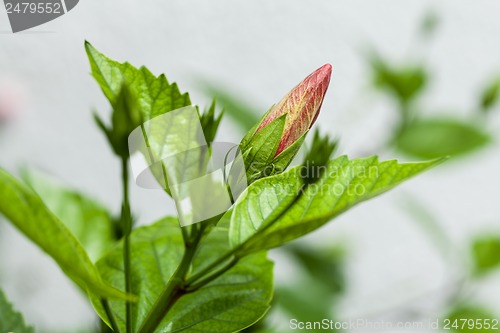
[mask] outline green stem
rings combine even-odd
[[[101,303],[109,320],[111,327],[114,333],[121,333],[120,329],[116,321],[116,319],[113,313],[110,308],[108,300],[103,298],[102,300],[101,298]]]
[[[181,231],[184,243],[186,247],[187,247],[190,242],[192,231],[192,226],[181,226]],[[191,231],[190,233],[188,230],[189,228]]]
[[[121,219],[124,236],[123,261],[124,261],[125,289],[126,293],[130,294],[132,290],[131,279],[131,265],[130,242],[130,235],[132,228],[132,222],[129,198],[129,185],[128,162],[128,158],[122,158],[122,175],[123,195],[122,212]],[[132,305],[130,302],[126,302],[126,333],[132,333],[132,316],[131,309]]]
[[[193,292],[197,290],[216,279],[225,273],[232,268],[239,262],[239,258],[238,257],[234,257],[228,264],[214,273],[210,275],[198,282],[197,283],[189,284],[186,283],[186,290],[189,292]]]
[[[196,281],[205,276],[220,265],[228,260],[235,255],[235,254],[239,249],[242,246],[239,246],[227,252],[222,256],[214,262],[198,273],[192,276],[186,281],[186,285],[193,285]]]
[[[246,241],[228,252],[199,273],[186,280],[186,276],[191,266],[192,261],[203,237],[205,232],[205,228],[201,222],[199,228],[193,228],[192,231],[195,235],[195,239],[191,242],[186,243],[186,248],[183,257],[179,266],[147,316],[138,333],[149,333],[154,332],[168,312],[179,298],[188,293],[193,292],[219,277],[237,264],[240,257],[237,253],[250,241],[254,239],[253,236]],[[280,208],[279,214],[269,217],[262,223],[266,226],[260,231],[265,231],[284,215],[302,196],[305,188],[309,184],[303,184],[296,195],[291,202]],[[211,271],[232,257],[232,259],[227,265],[212,274],[208,275]],[[193,283],[207,275],[209,276],[195,284]]]
[[[203,229],[197,231],[197,233],[192,243],[188,242],[181,262],[174,274],[167,284],[167,285],[150,311],[138,332],[139,333],[149,333],[154,332],[168,312],[180,297],[187,292],[184,287],[184,280],[191,266],[191,264],[203,236]]]
[[[228,265],[230,269],[233,265],[234,266],[233,262],[236,261],[236,263],[243,254],[237,253],[244,248],[248,243],[254,239],[259,237],[261,233],[269,228],[285,214],[302,196],[308,184],[303,184],[299,190],[298,193],[292,201],[280,209],[278,215],[268,217],[261,224],[265,226],[255,234],[244,242],[235,247],[227,252],[222,256],[204,269],[198,273],[190,277],[186,282],[186,286],[193,286],[196,281],[202,278],[218,267],[223,263],[227,261],[232,258]],[[223,268],[221,269],[223,270],[227,271],[227,269]]]

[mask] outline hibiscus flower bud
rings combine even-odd
[[[249,132],[242,141],[241,146],[247,169],[247,176],[250,182],[262,177],[282,172],[286,169],[297,153],[303,141],[306,134],[318,117],[330,80],[332,68],[330,64],[326,64],[315,71],[307,77],[287,94],[280,102],[271,108],[253,130]]]
[[[325,64],[307,77],[287,94],[279,103],[275,105],[262,121],[257,130],[257,132],[277,118],[286,114],[286,118],[285,125],[278,148],[274,155],[277,156],[301,137],[306,132],[311,128],[320,113],[320,109],[330,81],[332,66],[329,64]]]

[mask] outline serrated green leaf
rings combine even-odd
[[[327,164],[338,147],[338,140],[333,140],[327,135],[322,136],[317,129],[314,135],[313,142],[304,157],[302,165],[307,171],[303,177],[304,182],[309,183],[313,183],[317,180],[322,176],[321,172],[314,172],[314,169],[319,170],[325,170]]]
[[[216,103],[215,98],[212,103],[208,109],[200,116],[200,121],[202,126],[206,141],[209,144],[213,142],[216,136],[222,117],[224,113],[220,112],[218,116],[215,115],[216,107]]]
[[[482,130],[469,123],[459,121],[450,119],[430,119],[416,122],[408,127],[397,139],[396,144],[397,148],[404,153],[418,158],[429,159],[445,156],[455,156],[471,152],[484,146],[490,141],[489,135]]]
[[[74,190],[70,189],[63,185],[58,181],[40,172],[30,170],[26,170],[23,174],[23,178],[28,185],[32,187],[43,200],[49,209],[60,221],[64,223],[71,233],[75,236],[85,249],[93,262],[97,261],[101,256],[115,244],[117,237],[113,218],[108,210],[92,199]]]
[[[5,333],[9,332],[22,333],[34,333],[34,329],[26,324],[22,315],[16,311],[7,299],[2,290],[0,290],[0,332]]]
[[[123,158],[127,158],[129,154],[128,143],[128,138],[132,131],[143,123],[142,115],[138,105],[137,99],[128,86],[125,83],[121,88],[118,96],[115,102],[112,106],[113,110],[111,118],[111,125],[108,129],[99,118],[95,116],[99,127],[102,129],[107,137],[110,144],[117,155]]]
[[[500,236],[490,235],[485,235],[485,236],[478,238],[473,242],[472,247],[472,253],[474,261],[475,273],[481,275],[488,273],[496,269],[500,269]]]
[[[82,245],[61,221],[48,209],[40,198],[32,189],[18,181],[4,170],[0,169],[0,212],[16,227],[33,242],[54,259],[64,272],[78,285],[87,292],[105,297],[127,299],[131,299],[122,292],[115,289],[103,282],[99,274]]]
[[[126,62],[122,63],[112,60],[98,51],[87,41],[85,47],[91,66],[92,74],[100,86],[103,92],[113,106],[115,104],[123,84],[127,84],[139,101],[139,107],[143,116],[143,121],[147,121],[157,116],[176,109],[191,105],[189,94],[185,93],[181,93],[176,83],[169,83],[164,74],[157,77],[152,74],[146,67],[137,68]]]
[[[212,333],[236,332],[252,324],[262,317],[268,309],[272,293],[272,263],[266,259],[265,253],[260,253],[244,259],[222,276],[196,291],[180,297],[156,331],[166,333],[170,332],[197,333],[201,332]],[[139,301],[132,305],[133,323],[132,331],[136,332],[141,325],[152,306],[177,268],[182,256],[184,246],[177,219],[169,218],[160,221],[151,226],[138,228],[131,234],[132,264],[132,291],[139,295]],[[97,265],[105,280],[119,289],[123,289],[123,256],[121,250],[118,246],[114,251],[100,261]],[[202,258],[213,258],[221,255],[218,239],[225,236],[227,241],[227,230],[217,228],[214,232],[215,237],[209,237],[198,253],[203,256],[195,260],[193,271],[200,271],[198,266],[206,260]],[[124,328],[125,305],[121,302],[111,302],[111,307],[120,327]],[[98,310],[101,306],[94,301],[94,305]],[[101,310],[101,315],[105,317]]]
[[[233,247],[240,247],[242,254],[275,247],[313,231],[355,205],[379,195],[393,188],[404,181],[436,165],[442,161],[434,161],[419,163],[405,163],[401,164],[394,160],[379,162],[377,157],[349,160],[345,155],[329,162],[320,180],[304,189],[301,180],[303,167],[298,166],[280,175],[270,177],[259,180],[249,187],[236,202],[231,219],[230,240]]]

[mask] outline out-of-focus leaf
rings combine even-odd
[[[421,29],[422,34],[426,37],[429,37],[433,35],[436,31],[440,23],[440,18],[436,11],[435,10],[431,10],[425,15],[422,22]]]
[[[453,310],[446,318],[450,320],[449,329],[453,332],[461,333],[464,332],[500,332],[500,326],[498,323],[498,318],[487,309],[481,307],[466,305],[460,306]]]
[[[399,68],[393,67],[381,59],[377,56],[373,56],[371,62],[374,79],[374,86],[390,93],[402,104],[407,104],[420,94],[425,87],[427,83],[429,75],[423,67],[417,66],[409,66]]]
[[[23,177],[26,183],[32,187],[44,201],[47,206],[66,226],[84,247],[92,261],[96,261],[108,250],[112,247],[116,240],[116,236],[114,222],[112,217],[108,210],[92,199],[76,191],[63,186],[60,182],[40,172],[25,170]]]
[[[273,264],[268,260],[265,251],[245,258],[224,274],[198,290],[180,297],[155,332],[210,333],[225,333],[236,332],[254,323],[264,315],[269,308],[273,291],[272,274]],[[166,218],[150,226],[135,229],[131,235],[132,271],[132,292],[139,294],[139,302],[132,304],[133,329],[134,333],[141,326],[152,306],[179,265],[184,249],[184,245],[177,219]],[[100,260],[97,265],[105,280],[120,289],[124,290],[123,267],[123,256],[120,246]],[[206,239],[200,252],[203,258],[195,261],[193,271],[200,271],[196,266],[203,264],[208,260],[221,255],[221,245],[219,241],[221,237],[227,239],[227,228],[221,229],[217,228],[214,232],[219,234]],[[120,327],[124,330],[125,306],[123,302],[111,302],[111,308]],[[104,319],[106,318],[99,303],[93,300],[94,305]],[[222,244],[227,245],[227,241]]]
[[[410,193],[404,193],[400,198],[401,208],[407,212],[422,228],[433,242],[447,260],[448,257],[455,249],[452,242],[449,237],[447,232],[440,223],[432,211],[427,207],[415,196]]]
[[[246,104],[242,99],[226,90],[213,85],[206,84],[204,87],[206,94],[216,99],[218,103],[222,105],[225,113],[235,121],[241,128],[244,133],[250,130],[259,120],[259,114],[253,107]]]
[[[396,145],[398,149],[407,155],[420,158],[429,159],[445,156],[455,156],[471,152],[484,146],[490,141],[489,135],[480,129],[471,124],[451,119],[429,119],[416,122],[405,129],[396,140]]]
[[[414,176],[439,164],[442,160],[418,163],[399,163],[395,160],[380,162],[376,156],[368,158],[355,159],[351,160],[344,155],[329,162],[321,179],[313,185],[303,188],[301,177],[302,166],[298,166],[282,174],[262,179],[250,185],[237,201],[234,207],[234,211],[231,217],[230,238],[232,246],[238,246],[241,253],[249,253],[278,246],[315,230],[334,218],[356,205],[386,192]]]
[[[475,272],[479,275],[481,275],[500,268],[500,236],[489,235],[485,235],[485,236],[478,238],[473,242],[472,247],[472,253],[474,261],[475,267]]]
[[[315,281],[312,279],[306,284],[279,288],[276,293],[277,301],[277,306],[288,314],[287,318],[292,318],[302,322],[309,322],[320,321],[326,318],[332,318],[330,311],[332,298],[324,289],[314,285]],[[318,330],[307,330],[307,332],[321,332]]]
[[[343,248],[339,246],[314,248],[310,246],[298,245],[294,245],[286,247],[287,252],[291,254],[309,274],[312,278],[313,276],[316,284],[320,283],[325,286],[328,292],[333,294],[337,294],[344,291],[345,284],[344,267],[345,253]]]
[[[103,282],[99,274],[82,245],[68,229],[45,205],[38,195],[30,188],[17,180],[5,171],[0,169],[0,212],[18,229],[33,242],[54,259],[64,272],[78,285],[84,290],[98,296],[131,300],[133,298]]]
[[[488,112],[492,110],[498,103],[500,95],[500,79],[498,78],[488,84],[482,93],[480,100],[480,109],[484,112]]]
[[[25,323],[22,315],[16,311],[7,299],[1,289],[0,291],[0,332],[3,333],[11,332],[20,333],[32,333],[34,332],[33,328],[29,326]]]

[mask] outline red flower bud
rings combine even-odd
[[[277,156],[302,136],[305,132],[311,128],[317,118],[330,81],[332,66],[329,64],[325,64],[307,77],[287,94],[279,103],[274,106],[261,123],[256,132],[257,132],[277,118],[287,113],[284,129],[278,148],[275,154]]]

